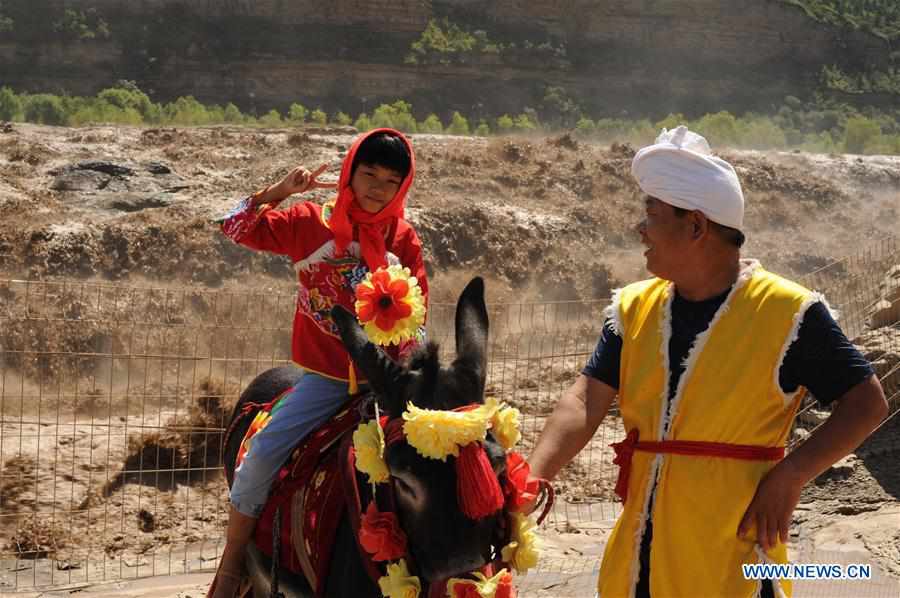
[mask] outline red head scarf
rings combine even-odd
[[[339,253],[344,252],[353,239],[353,227],[357,227],[362,256],[371,271],[387,266],[386,257],[385,235],[396,220],[404,217],[405,199],[414,177],[415,161],[413,150],[409,140],[398,131],[388,128],[378,128],[360,136],[353,144],[344,160],[341,171],[337,200],[329,220],[329,225],[335,236],[336,247]],[[362,209],[357,202],[350,186],[354,158],[359,147],[368,138],[379,133],[386,133],[400,138],[405,144],[410,156],[410,168],[394,198],[379,213],[369,213]]]

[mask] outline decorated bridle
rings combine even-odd
[[[405,441],[423,457],[445,461],[449,455],[455,457],[458,502],[463,513],[471,519],[478,520],[496,513],[506,507],[509,517],[509,542],[501,549],[500,560],[520,574],[537,565],[539,544],[535,529],[552,507],[552,489],[546,481],[531,478],[529,465],[520,454],[512,450],[520,437],[518,410],[498,403],[491,397],[483,404],[474,404],[451,410],[433,410],[420,408],[410,403],[400,418],[380,417],[361,423],[353,435],[357,470],[366,474],[373,487],[387,482],[391,476],[384,458],[384,448]],[[379,579],[379,586],[384,596],[409,598],[417,596],[421,590],[421,581],[410,573],[406,560],[406,538],[394,513],[378,511],[373,500],[363,517],[359,533],[360,545],[377,561],[396,561],[387,565],[387,574]],[[476,579],[451,578],[447,583],[448,595],[454,597],[506,598],[513,595],[512,576],[508,568],[503,568],[490,578],[479,572],[471,573]],[[506,452],[506,477],[505,492],[499,482],[484,448],[488,430]],[[536,523],[522,509],[540,498],[543,503],[543,510]]]
[[[520,439],[520,411],[490,398],[483,404],[476,403],[450,410],[423,409],[410,402],[399,417],[380,416],[376,402],[374,418],[359,424],[352,437],[356,469],[367,475],[375,496],[378,486],[390,481],[390,473],[384,458],[385,447],[405,441],[423,457],[446,462],[448,456],[455,457],[457,503],[465,516],[476,521],[495,514],[506,508],[508,538],[500,553],[500,561],[520,574],[537,565],[539,544],[535,529],[547,515],[553,503],[553,489],[547,481],[531,477],[529,464],[513,448]],[[413,337],[416,328],[424,324],[425,304],[416,279],[406,267],[390,266],[368,274],[356,287],[355,311],[359,322],[372,342],[383,345],[400,343]],[[363,516],[358,535],[359,545],[376,561],[385,562],[387,573],[377,581],[383,595],[390,598],[418,598],[422,588],[421,581],[410,573],[407,562],[407,539],[394,512],[379,511],[375,500],[371,500]],[[450,598],[512,598],[515,594],[509,569],[504,567],[490,577],[479,571],[470,573],[475,579],[452,578],[446,582]],[[506,452],[506,483],[501,487],[484,447],[488,430]],[[535,522],[524,511],[532,503],[544,506]]]

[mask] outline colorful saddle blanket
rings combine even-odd
[[[360,405],[365,395],[358,395],[350,400],[343,410],[306,438],[295,448],[290,459],[280,470],[256,526],[255,541],[258,550],[272,558],[274,545],[275,515],[279,514],[278,551],[280,566],[296,574],[305,576],[317,596],[323,596],[330,558],[338,526],[346,506],[342,467],[338,448],[344,435],[353,430],[361,420]],[[242,441],[234,466],[239,466],[252,444],[253,437],[265,427],[279,407],[287,392],[262,407],[256,414]]]

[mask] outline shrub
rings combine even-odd
[[[764,117],[756,117],[745,122],[741,128],[740,137],[740,144],[745,147],[760,149],[780,149],[787,146],[787,141],[785,133],[769,119]]]
[[[866,145],[881,135],[881,128],[877,123],[863,116],[857,116],[849,119],[846,124],[844,142],[844,151],[851,153],[864,153]]]
[[[371,120],[365,113],[361,113],[355,121],[354,126],[358,131],[362,132],[366,132],[374,128],[372,124]]]
[[[513,123],[513,129],[517,132],[529,132],[534,131],[537,127],[537,119],[532,115],[524,112],[514,118]]]
[[[26,121],[43,124],[54,125],[63,125],[67,124],[67,115],[63,103],[59,97],[51,94],[37,94],[28,96],[27,95],[24,103],[24,117]]]
[[[482,118],[473,133],[473,134],[477,136],[486,137],[491,134],[491,130],[489,124]]]
[[[278,111],[273,109],[258,119],[259,124],[268,127],[279,127],[283,125],[282,117]]]
[[[300,124],[304,123],[309,112],[302,104],[296,103],[292,103],[289,108],[288,115],[288,120],[293,124]]]
[[[183,96],[164,106],[162,110],[163,117],[168,123],[182,125],[204,125],[210,122],[209,114],[205,106],[200,103],[192,96]]]
[[[713,114],[707,114],[697,121],[693,128],[700,134],[706,137],[712,147],[734,146],[738,145],[740,137],[736,118],[727,111],[723,111]]]
[[[9,121],[21,118],[23,109],[23,104],[21,98],[14,93],[9,87],[2,87],[0,90],[0,119]]]
[[[419,125],[418,129],[420,133],[436,134],[440,134],[444,132],[444,127],[438,116],[432,113]]]
[[[135,86],[132,88],[114,87],[105,89],[98,93],[97,98],[109,104],[122,110],[126,110],[131,109],[140,114],[143,120],[147,122],[155,122],[159,119],[160,113],[160,108],[158,104],[153,103],[147,95]]]
[[[674,129],[681,125],[688,123],[688,120],[683,114],[679,113],[673,114],[671,113],[663,119],[654,124],[655,128],[659,133],[664,128],[670,130]]]
[[[245,120],[244,116],[236,105],[230,102],[225,107],[223,114],[223,118],[224,122],[234,124],[241,123]]]
[[[508,134],[512,132],[514,127],[514,122],[512,118],[508,114],[504,114],[497,119],[497,131],[501,134]]]
[[[451,121],[447,128],[446,133],[453,135],[468,135],[470,131],[469,128],[469,124],[466,118],[462,116],[459,112],[455,111],[451,117]]]
[[[327,123],[327,116],[325,112],[319,108],[317,108],[310,113],[310,121],[315,124],[321,126],[325,126]]]
[[[575,128],[575,133],[577,136],[585,138],[594,135],[596,128],[595,122],[591,119],[586,117],[582,117],[577,121]]]
[[[416,133],[418,129],[416,121],[411,112],[412,108],[410,104],[402,100],[398,100],[391,104],[382,104],[374,110],[371,120],[372,128],[388,127],[397,129],[405,133]]]

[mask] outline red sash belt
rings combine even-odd
[[[612,463],[619,466],[619,472],[614,492],[625,502],[627,495],[633,451],[727,458],[756,461],[771,461],[783,459],[785,451],[784,447],[768,447],[699,441],[680,441],[676,440],[660,441],[638,441],[639,434],[637,429],[632,429],[623,441],[611,444],[616,456]]]

